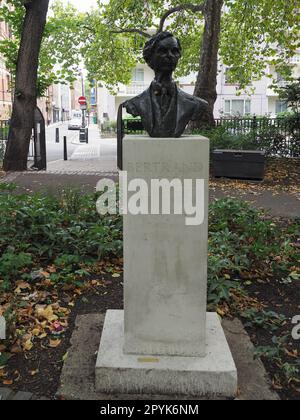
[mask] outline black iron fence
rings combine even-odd
[[[250,132],[261,131],[268,129],[276,129],[278,132],[289,135],[291,128],[300,129],[299,122],[300,124],[300,117],[293,117],[295,116],[276,118],[259,118],[254,116],[253,118],[232,118],[216,119],[216,127],[224,127],[228,129],[232,133],[237,135],[242,134],[246,134]]]
[[[266,151],[267,155],[271,156],[294,157],[300,157],[300,116],[286,116],[288,117],[272,118],[257,118],[259,117],[248,118],[216,119],[216,126],[222,128],[226,133],[235,137],[240,137],[241,143],[250,144],[254,148]]]
[[[216,129],[212,131],[200,131],[196,134],[203,134],[210,137],[212,150],[216,148],[227,149],[242,149],[261,150],[265,151],[267,156],[296,157],[300,157],[300,117],[290,116],[278,118],[260,118],[255,116],[251,118],[232,118],[216,119]],[[140,134],[145,133],[140,119],[123,119],[123,129],[125,134]],[[186,133],[191,133],[188,129]]]

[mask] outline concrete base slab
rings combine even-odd
[[[226,397],[206,396],[194,396],[174,394],[172,395],[156,394],[136,394],[100,393],[95,390],[95,365],[99,347],[99,343],[104,322],[105,314],[99,313],[89,313],[91,314],[79,315],[76,317],[74,330],[72,334],[68,356],[63,366],[61,377],[60,385],[57,391],[57,398],[68,400],[96,400],[100,401],[139,400],[158,400],[162,401],[171,400],[175,401],[180,400],[224,400]],[[222,323],[226,337],[231,349],[238,373],[238,383],[239,387],[238,400],[279,400],[278,395],[271,388],[271,382],[266,372],[262,363],[259,359],[253,359],[254,349],[250,339],[241,322],[237,319],[230,320],[225,318]]]
[[[123,353],[124,337],[124,311],[116,310],[107,311],[96,366],[95,385],[97,392],[135,394],[162,394],[172,395],[176,394],[202,396],[217,395],[225,397],[235,397],[237,390],[237,370],[222,328],[218,315],[214,313],[207,313],[207,357],[157,356],[148,356],[129,355]]]

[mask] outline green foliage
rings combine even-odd
[[[222,301],[231,302],[231,290],[240,290],[243,285],[241,278],[242,272],[252,273],[253,268],[267,270],[270,276],[286,278],[299,260],[299,254],[296,255],[291,245],[296,239],[299,225],[296,221],[294,231],[285,231],[270,220],[266,220],[263,213],[253,208],[249,204],[230,199],[216,201],[210,205],[209,220],[209,234],[208,283],[208,302],[213,308]],[[279,255],[282,257],[279,263],[275,257]]]
[[[247,89],[251,91],[251,83],[256,80],[260,80],[265,74],[266,65],[271,64],[287,80],[292,76],[292,66],[288,64],[290,59],[294,56],[299,45],[299,38],[300,20],[298,10],[298,0],[269,2],[269,0],[225,0],[226,8],[223,15],[222,22],[220,50],[220,56],[225,65],[230,67],[232,83],[238,83],[241,89]],[[120,82],[126,84],[130,83],[131,71],[137,62],[142,62],[142,47],[145,41],[144,37],[138,34],[123,33],[117,34],[114,30],[125,29],[138,29],[144,32],[150,30],[155,31],[164,12],[174,6],[187,3],[186,1],[170,0],[166,1],[158,0],[145,1],[141,0],[111,0],[104,6],[99,0],[99,9],[87,17],[86,23],[87,37],[88,41],[84,47],[84,52],[87,67],[91,77],[101,81],[112,90]],[[184,11],[172,15],[166,22],[164,29],[172,31],[181,40],[183,47],[183,55],[175,77],[183,76],[199,72],[199,61],[202,45],[204,22],[202,14],[189,11]]]
[[[99,216],[96,210],[96,194],[81,194],[75,190],[63,191],[59,197],[39,194],[27,195],[11,194],[11,187],[7,184],[0,184],[0,278],[6,284],[20,276],[30,282],[29,270],[38,270],[53,264],[58,269],[51,275],[51,279],[56,282],[65,281],[70,282],[75,278],[80,282],[87,276],[86,267],[104,258],[120,257],[122,253],[122,218],[118,216]],[[232,289],[242,289],[241,274],[246,271],[251,272],[252,268],[267,267],[270,273],[287,279],[292,273],[298,258],[292,245],[299,232],[299,224],[295,223],[295,227],[283,230],[270,220],[266,220],[263,214],[245,203],[236,200],[228,199],[218,201],[210,205],[209,224],[208,303],[213,307],[223,301],[230,302]],[[281,255],[280,263],[275,257]]]
[[[165,10],[172,6],[184,3],[172,0],[164,1],[153,1],[145,2],[141,0],[112,0],[106,5],[99,5],[99,9],[86,17],[86,42],[83,48],[83,53],[90,78],[99,80],[113,92],[118,83],[130,84],[132,71],[137,62],[143,62],[142,51],[146,38],[136,33],[114,33],[115,30],[124,29],[138,29],[144,31],[157,28],[159,20]],[[202,41],[203,23],[201,14],[195,15],[189,12],[183,12],[174,15],[166,24],[165,29],[171,31],[180,38],[183,46],[183,55],[175,77],[189,74],[198,71],[199,65],[199,53]]]
[[[13,281],[18,274],[22,274],[24,268],[30,268],[35,271],[57,262],[59,279],[63,281],[63,274],[79,278],[84,275],[79,271],[86,265],[107,257],[120,256],[122,251],[121,230],[121,219],[116,216],[100,217],[96,210],[96,200],[97,196],[92,194],[80,196],[77,191],[64,193],[58,197],[37,194],[31,195],[12,195],[9,191],[5,191],[5,185],[0,196],[0,279],[5,282],[6,288],[8,281]]]
[[[11,357],[11,354],[9,353],[1,353],[0,351],[0,368],[6,365],[8,361]]]
[[[7,278],[11,276],[15,277],[23,268],[30,267],[32,264],[32,259],[30,254],[22,252],[18,253],[13,252],[15,251],[13,246],[7,248],[7,252],[3,253],[0,259],[0,273],[3,278]]]
[[[81,25],[84,19],[84,15],[77,12],[76,8],[70,4],[64,5],[61,0],[56,0],[51,7],[43,36],[39,60],[39,66],[37,88],[38,96],[43,96],[50,85],[60,82],[65,83],[75,81],[79,72],[79,67],[81,60],[81,54],[80,49],[82,40],[81,35]],[[5,60],[7,68],[14,77],[16,72],[17,59],[25,14],[24,2],[20,0],[9,0],[4,4],[0,4],[0,20],[8,23],[12,34],[12,38],[4,39],[0,41],[0,52],[3,56]]]
[[[281,100],[282,100],[288,104],[288,105],[291,109],[293,113],[300,117],[300,77],[298,80],[290,84],[281,90],[280,95]]]
[[[115,133],[117,129],[117,122],[115,121],[105,121],[101,126],[101,131],[105,133]]]
[[[300,155],[300,122],[298,117],[290,113],[287,117],[275,120],[271,120],[267,118],[249,119],[247,122],[243,119],[224,120],[221,126],[211,129],[195,130],[192,134],[200,134],[209,138],[210,142],[211,152],[217,149],[240,150],[260,150],[264,151],[267,157],[273,156],[290,157],[296,157]]]
[[[259,327],[273,332],[279,329],[287,320],[284,315],[278,314],[273,311],[268,311],[262,310],[260,311],[255,308],[250,308],[241,313],[242,318],[246,319],[248,321],[244,325],[247,327],[252,326]]]
[[[290,337],[286,335],[282,336],[273,336],[272,340],[273,346],[260,346],[256,348],[254,354],[255,358],[262,357],[276,365],[278,369],[279,366],[281,374],[283,374],[285,378],[288,383],[295,381],[295,383],[299,383],[300,373],[300,362],[299,358],[295,359],[291,362],[286,362],[287,353],[287,349]]]
[[[273,2],[266,0],[225,0],[226,8],[222,21],[220,53],[225,65],[229,66],[232,80],[239,83],[241,89],[248,88],[251,92],[251,83],[262,78],[265,74],[266,65],[270,64],[287,80],[292,78],[292,67],[288,61],[296,54],[299,44],[300,16],[298,12],[299,0],[277,0]]]

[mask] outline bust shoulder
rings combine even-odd
[[[135,117],[140,116],[141,111],[141,107],[145,100],[145,98],[150,97],[150,90],[149,88],[137,96],[125,102],[123,105],[126,109],[127,112]]]
[[[191,120],[195,120],[199,118],[200,115],[208,109],[208,102],[205,100],[187,93],[184,91],[180,89],[178,89],[179,95],[181,95],[182,100],[192,105],[194,109],[193,115],[191,119]]]
[[[208,102],[203,99],[200,98],[190,94],[186,92],[179,88],[178,87],[178,91],[180,95],[187,100],[193,101],[195,104],[195,105],[204,107],[208,106]]]

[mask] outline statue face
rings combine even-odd
[[[173,72],[176,68],[181,55],[177,40],[173,37],[169,37],[159,42],[156,48],[151,61],[151,66],[154,71],[167,72]]]

